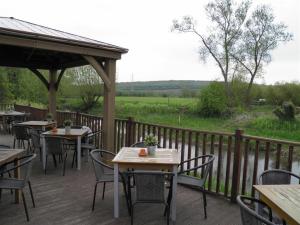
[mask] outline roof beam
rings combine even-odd
[[[88,55],[92,56],[108,58],[115,59],[120,59],[121,57],[121,53],[107,50],[81,46],[72,43],[68,44],[61,43],[58,41],[49,41],[41,40],[30,38],[18,37],[14,35],[8,35],[0,34],[0,44],[10,45],[24,47],[40,49],[43,49],[53,51],[70,53],[82,55]]]
[[[111,82],[107,74],[102,67],[102,66],[94,57],[88,56],[83,55],[83,56],[90,64],[96,71],[103,81],[107,89],[110,90],[111,88]]]
[[[37,69],[33,68],[27,68],[34,73],[42,82],[46,87],[49,91],[49,82],[47,80]]]

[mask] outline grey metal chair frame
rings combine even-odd
[[[24,173],[24,179],[8,178],[0,178],[0,189],[10,189],[19,190],[21,191],[23,203],[26,215],[27,222],[28,220],[29,222],[29,217],[28,210],[25,197],[23,190],[28,182],[32,203],[34,208],[35,208],[35,203],[34,199],[30,180],[30,176],[32,164],[33,159],[36,157],[36,154],[32,154],[30,155],[24,156],[19,158],[18,161],[20,161],[19,165],[15,165],[15,161],[9,162],[3,165],[6,166],[10,165],[8,170],[4,171],[5,172],[9,172],[17,169],[23,167],[27,166],[27,167]]]
[[[261,173],[261,175],[259,177],[259,183],[262,184],[267,184],[265,185],[271,184],[275,185],[276,184],[290,184],[291,178],[293,177],[299,180],[299,185],[300,183],[300,176],[297,175],[289,171],[278,169],[274,169],[270,170],[267,170]],[[271,182],[264,182],[264,179],[268,179],[266,178],[271,175],[274,174],[276,175],[276,180],[275,180]],[[285,176],[287,177],[283,177],[287,180],[285,181],[281,181],[278,176],[280,174]]]
[[[31,150],[30,137],[29,131],[31,128],[26,126],[14,124],[13,126],[14,140],[13,147],[14,149],[16,145],[16,141],[18,142],[18,146],[21,147],[25,148],[25,142],[23,141],[27,141],[27,150]]]
[[[37,149],[40,155],[40,161],[42,156],[41,154],[42,148],[40,141],[40,135],[39,131],[34,129],[30,129],[29,133],[31,138],[32,149],[33,153],[37,153],[36,152]]]
[[[177,179],[179,184],[188,185],[190,185],[199,188],[202,193],[203,197],[204,215],[206,220],[207,216],[207,209],[206,211],[207,205],[207,201],[206,194],[205,185],[209,172],[213,166],[213,162],[215,158],[213,155],[204,155],[192,158],[181,162],[180,165],[181,169],[178,173],[178,175]],[[187,173],[203,168],[202,178],[200,178],[192,176],[187,175]],[[187,163],[191,163],[193,161],[199,161],[202,160],[202,164],[198,165],[189,169],[184,169],[184,165]],[[165,212],[166,214],[166,209]]]
[[[263,202],[255,198],[244,196],[239,196],[241,195],[237,196],[237,202],[240,207],[242,224],[245,225],[252,225],[254,220],[257,222],[254,224],[260,224],[272,225],[276,225],[276,224],[272,222],[272,211],[270,207],[268,206]],[[246,200],[256,203],[254,204],[258,204],[268,209],[268,214],[269,220],[268,220],[264,217],[258,214],[255,210],[250,208],[245,204],[245,200]],[[248,220],[251,218],[253,220]],[[248,215],[248,219],[247,217]]]
[[[67,152],[65,146],[65,141],[68,140],[68,139],[64,137],[54,136],[45,136],[46,150],[46,156],[45,169],[44,171],[46,175],[47,169],[48,155],[50,154],[52,155],[55,168],[57,167],[57,163],[56,160],[55,155],[57,155],[63,159],[63,174],[61,175],[65,176],[65,172],[67,156]],[[47,141],[52,140],[50,139],[58,141],[58,143],[55,143],[56,146],[54,146],[55,148],[51,148],[53,147],[52,145],[49,152],[49,144],[51,144]]]
[[[95,205],[95,200],[97,191],[97,187],[99,183],[103,183],[102,197],[102,201],[104,199],[106,183],[110,183],[114,182],[114,168],[108,165],[104,162],[100,160],[97,156],[104,157],[104,155],[108,155],[112,157],[116,156],[115,155],[114,153],[104,150],[95,149],[90,152],[90,156],[92,160],[92,163],[94,168],[96,179],[93,196],[92,209],[92,211],[94,211]],[[120,178],[119,182],[122,182],[124,191],[129,214],[130,214],[128,197],[128,193],[126,189],[126,179],[122,173],[119,173]],[[99,174],[97,169],[98,165],[100,170],[102,170],[103,174]]]
[[[167,224],[169,225],[171,199],[169,199],[170,193],[171,191],[172,193],[172,186],[169,187],[169,192],[167,200],[165,197],[165,181],[168,180],[172,183],[172,181],[174,174],[170,172],[154,171],[138,171],[134,170],[136,171],[128,171],[123,173],[126,174],[127,180],[127,188],[128,192],[129,204],[131,219],[131,225],[133,225],[134,211],[134,207],[136,204],[143,203],[147,203],[164,204],[166,213],[164,213],[164,216],[167,215]],[[154,178],[155,177],[161,178],[152,183],[152,185],[160,186],[162,189],[160,193],[156,193],[152,195],[158,194],[155,196],[150,196],[154,198],[151,199],[149,196],[144,198],[145,194],[145,190],[143,190],[144,185],[149,183],[145,183],[145,178],[146,176]],[[136,192],[136,198],[137,198],[135,202],[132,202],[132,195],[131,191],[135,186]],[[135,185],[133,187],[130,183],[130,180],[132,177],[135,181]],[[170,179],[166,179],[167,176]]]

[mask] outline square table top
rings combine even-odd
[[[289,224],[292,225],[296,224],[300,225],[300,185],[254,185],[254,187],[261,195],[261,199],[270,207]]]
[[[57,128],[57,131],[55,132],[51,131],[53,130],[47,131],[42,133],[42,135],[47,136],[56,136],[73,137],[84,136],[88,133],[88,129],[83,128],[79,129],[73,129],[72,127],[69,133],[66,133],[65,128]]]
[[[0,111],[0,116],[21,116],[26,114],[24,112],[20,112],[12,110],[13,111]]]
[[[18,123],[18,125],[31,126],[49,126],[57,123],[54,121],[26,121],[24,122]]]
[[[160,148],[156,149],[155,155],[141,156],[138,155],[139,152],[141,148],[133,147],[123,147],[115,157],[112,161],[113,163],[126,164],[142,164],[155,165],[153,164],[162,165],[179,165],[180,163],[180,153],[175,149],[166,149]]]
[[[24,149],[1,149],[0,152],[0,165],[2,165],[13,160],[18,157],[22,155],[25,151]]]

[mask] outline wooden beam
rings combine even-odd
[[[33,68],[27,68],[34,73],[42,82],[46,87],[49,91],[49,82],[47,80],[37,69]]]
[[[57,117],[56,112],[56,87],[55,89],[56,84],[57,74],[57,70],[49,70],[49,93],[48,97],[49,101],[49,113],[51,113],[52,114],[54,119],[56,120]]]
[[[105,64],[105,71],[109,78],[111,85],[109,90],[105,85],[104,88],[104,93],[103,122],[103,130],[104,146],[106,150],[113,152],[115,152],[114,144],[114,140],[115,136],[114,134],[115,128],[114,130],[115,122],[115,87],[116,67],[116,60],[107,60]]]
[[[61,70],[58,76],[56,83],[55,82],[55,87],[56,91],[57,91],[61,80],[64,73],[66,69],[65,68]]]
[[[105,85],[105,86],[108,90],[108,92],[111,88],[111,84],[112,86],[110,78],[108,76],[107,72],[105,72],[103,68],[102,67],[102,66],[94,57],[90,56],[83,56],[90,64],[96,71],[103,81]]]
[[[72,43],[68,44],[62,43],[58,41],[51,41],[32,39],[34,38],[17,37],[12,35],[8,35],[0,34],[0,44],[1,44],[24,47],[40,49],[44,49],[46,50],[62,52],[71,53],[82,55],[88,55],[100,57],[116,59],[120,59],[122,54],[121,52],[117,52],[113,50],[108,50],[93,48],[88,46],[84,47],[85,46],[80,46],[77,44]]]

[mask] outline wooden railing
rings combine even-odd
[[[6,110],[13,109],[14,108],[14,104],[6,103],[0,103],[0,111],[8,111]]]
[[[160,146],[164,148],[173,148],[178,149],[181,153],[181,161],[201,155],[208,154],[213,154],[215,158],[213,167],[209,173],[207,188],[208,191],[231,199],[231,201],[235,201],[237,195],[240,194],[254,195],[253,185],[257,183],[258,176],[263,170],[275,168],[279,168],[293,171],[293,160],[300,156],[300,142],[295,142],[266,138],[247,135],[241,130],[237,130],[233,133],[205,131],[181,128],[138,122],[131,118],[126,119],[115,119],[115,150],[116,152],[124,146],[129,146],[136,142],[142,141],[146,135],[151,134],[157,136]],[[64,119],[71,119],[74,124],[88,126],[94,131],[102,130],[103,121],[102,117],[79,113],[57,111],[57,120],[58,126],[62,126]],[[21,111],[30,112],[32,116],[38,116],[34,119],[41,119],[41,117],[46,115],[46,110],[41,110],[30,107],[23,107]],[[195,176],[202,176],[202,171],[195,170],[189,174]],[[187,169],[197,166],[199,162],[195,162],[187,164]],[[99,147],[103,146],[101,136],[98,136]],[[16,106],[16,110],[21,109]]]

